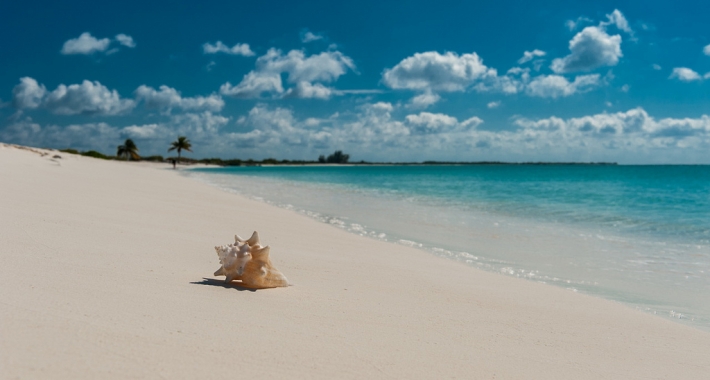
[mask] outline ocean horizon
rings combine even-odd
[[[186,175],[228,191],[301,213],[360,235],[415,247],[485,270],[544,283],[624,303],[634,308],[710,331],[710,306],[706,301],[710,285],[710,165],[548,165],[456,165],[280,166],[201,168],[184,171]]]

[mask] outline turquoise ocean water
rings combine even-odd
[[[229,191],[303,213],[317,219],[365,236],[412,246],[486,270],[551,284],[621,302],[648,313],[655,314],[710,331],[710,166],[489,165],[485,166],[361,166],[241,167],[189,170],[187,175]]]

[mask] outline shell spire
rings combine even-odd
[[[250,246],[253,246],[259,244],[259,236],[257,231],[254,231],[250,238],[246,240],[235,234],[235,244],[238,243],[246,243]]]

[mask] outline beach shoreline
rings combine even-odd
[[[364,238],[293,212],[225,192],[177,174],[168,164],[115,162],[40,150],[31,151],[2,144],[0,152],[1,199],[0,296],[0,378],[170,377],[175,378],[214,377],[227,373],[264,378],[445,378],[700,378],[710,372],[710,333],[651,316],[623,305],[545,285],[483,271],[409,247]],[[272,246],[271,261],[295,285],[288,288],[251,291],[224,284],[212,274],[219,265],[212,246],[231,242],[233,234],[247,235],[258,229],[264,243]]]
[[[322,223],[333,225],[358,235],[410,246],[484,270],[553,285],[621,303],[650,314],[710,331],[710,310],[705,300],[710,284],[707,276],[709,247],[701,233],[708,228],[700,218],[692,231],[678,229],[689,223],[683,218],[707,207],[702,202],[693,203],[703,192],[676,192],[687,204],[671,213],[663,212],[679,199],[648,205],[648,196],[673,196],[674,190],[658,189],[658,183],[625,180],[643,174],[633,170],[576,168],[563,170],[470,168],[433,170],[394,167],[390,169],[333,167],[329,168],[228,168],[188,170],[181,173],[222,190],[306,215]],[[678,179],[676,188],[682,191],[687,174]]]

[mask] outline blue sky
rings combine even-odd
[[[594,2],[513,1],[482,4],[468,1],[250,2],[123,2],[112,4],[93,2],[37,2],[0,3],[0,31],[9,37],[0,41],[0,141],[43,147],[93,149],[112,154],[125,138],[133,138],[143,155],[162,154],[178,135],[187,135],[194,145],[193,157],[312,159],[342,148],[355,160],[416,161],[426,160],[583,161],[617,161],[623,163],[710,163],[710,31],[706,21],[710,6],[703,2],[598,1]]]

